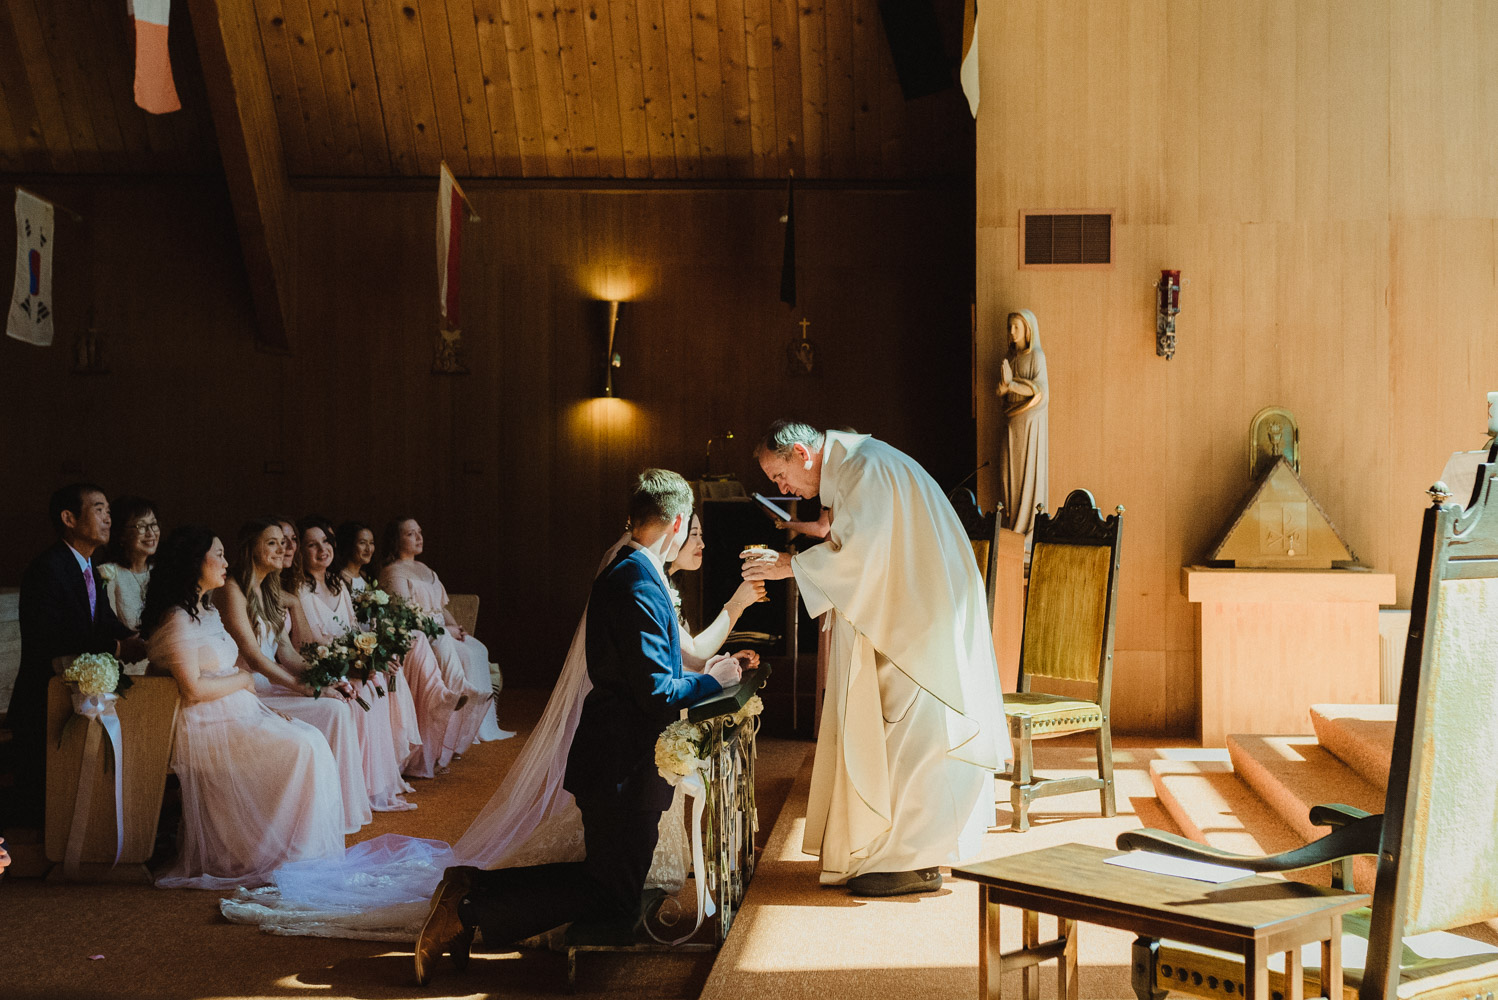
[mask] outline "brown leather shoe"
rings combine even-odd
[[[473,937],[473,929],[464,925],[458,913],[458,906],[469,890],[474,869],[464,866],[448,868],[433,895],[428,916],[416,940],[414,947],[414,961],[417,986],[425,986],[430,982],[438,961],[443,954],[451,953],[455,964],[460,971],[466,969]]]
[[[877,872],[867,873],[848,879],[847,886],[853,895],[872,897],[880,897],[932,891],[941,887],[943,880],[939,866],[907,872]]]

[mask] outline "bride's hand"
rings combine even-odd
[[[734,616],[741,615],[748,606],[758,600],[765,592],[765,586],[763,582],[758,580],[744,580],[725,604],[725,610]]]

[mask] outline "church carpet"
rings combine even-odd
[[[424,990],[413,985],[410,945],[269,935],[222,919],[217,910],[218,892],[158,889],[145,885],[74,884],[0,877],[0,997],[4,1000],[217,1000],[221,998],[315,998],[319,1000],[381,1000],[385,998],[559,997],[567,995],[565,955],[536,950],[501,955],[476,952],[468,973],[458,976],[445,961],[436,980]],[[505,691],[499,715],[502,726],[520,730],[517,738],[472,748],[446,775],[414,783],[416,811],[376,814],[373,822],[348,840],[350,844],[388,832],[455,841],[490,797],[543,709],[547,691]],[[592,953],[579,956],[576,997],[634,1000],[684,1000],[699,996],[716,957],[713,953],[631,954]],[[761,739],[757,766],[759,806],[766,838],[812,746],[805,741]]]

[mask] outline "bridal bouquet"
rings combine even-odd
[[[658,738],[655,749],[655,760],[660,775],[674,786],[683,778],[708,765],[705,759],[707,735],[700,726],[683,720],[679,720],[669,724]]]
[[[75,685],[84,696],[91,696],[105,694],[121,694],[133,684],[132,680],[123,670],[120,663],[113,655],[106,653],[88,653],[77,656],[64,672],[63,678],[67,683]]]
[[[404,656],[411,648],[415,633],[420,632],[433,640],[445,631],[441,622],[429,615],[419,606],[405,599],[373,586],[354,596],[355,611],[359,621],[379,638],[379,652],[395,659]]]
[[[352,675],[358,680],[368,677],[369,653],[364,650],[371,645],[367,639],[361,642],[361,637],[369,634],[351,630],[328,643],[307,643],[302,646],[301,653],[307,665],[301,678],[313,691],[312,697],[319,697],[324,689],[343,683]],[[367,712],[371,706],[361,697],[355,694],[355,700]]]

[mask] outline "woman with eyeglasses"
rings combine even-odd
[[[161,532],[153,502],[140,497],[124,496],[116,499],[111,506],[111,516],[115,526],[111,537],[98,561],[100,575],[106,582],[106,593],[112,609],[119,620],[134,632],[139,630],[151,569],[161,537]]]

